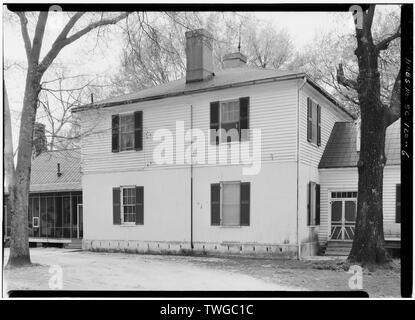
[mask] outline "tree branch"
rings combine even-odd
[[[342,64],[339,64],[339,66],[337,70],[337,82],[345,87],[351,88],[352,89],[357,90],[357,83],[355,80],[349,79],[345,77]]]
[[[15,13],[17,14],[20,20],[21,29],[22,35],[24,42],[26,54],[28,61],[29,61],[30,54],[31,52],[32,46],[28,31],[27,27],[28,21],[24,12],[19,12]]]
[[[396,77],[394,85],[392,91],[389,108],[387,108],[386,116],[385,117],[387,125],[389,125],[398,119],[399,119],[400,115],[401,105],[401,70],[399,70],[398,74]]]
[[[28,63],[33,63],[38,64],[39,58],[40,53],[43,40],[44,33],[48,16],[48,11],[40,11],[39,15],[35,30],[30,58],[30,62]]]
[[[386,38],[381,41],[376,45],[376,49],[377,51],[386,50],[391,42],[396,39],[400,37],[401,35],[400,28],[401,30],[401,26],[400,24],[396,32],[392,35]]]
[[[46,71],[47,69],[62,49],[66,46],[80,38],[84,35],[96,28],[100,26],[104,26],[108,25],[115,24],[124,19],[130,14],[130,12],[126,12],[112,19],[104,19],[90,24],[86,27],[77,32],[69,37],[66,37],[61,39],[57,39],[52,46],[52,47],[45,57],[43,59],[38,69],[42,72]],[[75,23],[82,15],[80,14],[75,14],[64,28],[60,35],[63,34],[66,29],[70,30]],[[69,29],[69,25],[73,23],[73,24]]]

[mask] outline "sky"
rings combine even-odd
[[[301,51],[304,46],[313,42],[316,35],[334,30],[347,33],[353,32],[353,20],[350,13],[310,12],[255,12],[254,14],[259,20],[272,23],[275,28],[280,29],[284,28],[290,35],[296,50]],[[116,26],[106,42],[97,46],[96,38],[91,34],[87,35],[68,46],[60,53],[56,62],[68,66],[68,70],[75,73],[110,75],[118,70],[122,45],[120,40],[121,28]],[[14,66],[4,73],[12,116],[13,136],[14,146],[16,146],[24,89],[25,75],[24,69]],[[3,52],[6,65],[15,62],[25,66],[26,60],[23,42],[18,21],[11,22],[4,20],[3,25]],[[50,14],[46,28],[44,43],[42,48],[41,57],[47,52],[56,36],[67,20],[66,16],[61,17],[63,13]]]

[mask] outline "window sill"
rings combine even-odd
[[[319,145],[313,142],[308,141],[309,144],[315,148],[319,148],[322,146],[320,145]]]
[[[118,226],[125,227],[130,227],[143,226],[143,224],[127,223],[123,223]]]
[[[112,153],[117,154],[126,154],[130,153],[143,151],[143,149],[139,150],[131,149],[133,150],[125,150],[116,152],[112,152]]]
[[[246,226],[236,225],[220,225],[216,227],[218,227],[228,229],[226,228],[234,229],[238,229]]]

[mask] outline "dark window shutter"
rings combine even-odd
[[[210,129],[213,130],[219,130],[220,125],[219,121],[220,107],[219,101],[215,101],[217,102],[211,102],[210,105]],[[212,135],[211,136],[211,140],[210,138],[211,144],[219,144],[219,137],[213,138],[216,136]],[[216,141],[213,140],[215,139]]]
[[[137,186],[136,189],[136,224],[139,225],[143,225],[144,223],[144,187],[140,186]]]
[[[143,148],[143,112],[141,111],[136,111],[134,114],[135,131],[134,140],[134,146],[135,150],[142,150]]]
[[[307,141],[311,142],[312,140],[312,102],[310,98],[307,98]]]
[[[112,152],[119,152],[119,115],[112,115]]]
[[[121,224],[120,204],[120,188],[113,188],[113,223],[114,225],[118,225]]]
[[[250,98],[248,97],[243,97],[239,99],[240,101],[240,114],[239,133],[240,139],[241,141],[245,141],[249,140],[249,135],[247,131],[249,128],[249,112]]]
[[[317,105],[317,145],[320,146],[321,144],[321,106],[319,105]]]
[[[211,225],[220,225],[220,184],[211,184]]]
[[[396,186],[396,223],[401,223],[401,186],[402,185],[398,184]]]
[[[240,225],[243,226],[249,226],[250,224],[250,183],[248,182],[244,182],[246,183],[241,183],[240,192],[240,202],[241,200],[240,207]]]
[[[315,193],[316,197],[315,201],[316,205],[316,210],[315,214],[316,218],[315,224],[318,225],[320,225],[320,184],[316,184],[316,191]]]
[[[310,225],[311,223],[311,184],[309,181],[308,185],[308,189],[307,194],[308,194],[307,199],[307,225]]]

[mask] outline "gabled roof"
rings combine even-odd
[[[357,134],[356,125],[352,122],[336,122],[334,126],[330,137],[319,165],[319,168],[331,168],[354,167],[356,166],[359,158],[359,153],[356,148],[356,142]],[[386,165],[400,165],[400,119],[399,119],[389,126],[386,131],[385,152],[387,160]]]
[[[70,150],[50,151],[42,153],[39,156],[32,160],[30,192],[58,191],[81,190],[81,156],[80,149],[68,149]],[[57,175],[57,164],[60,164],[61,177]]]
[[[156,86],[133,93],[110,98],[91,104],[71,109],[76,112],[92,108],[110,107],[144,101],[160,99],[188,94],[192,94],[235,87],[275,81],[291,80],[293,79],[306,78],[309,83],[329,100],[352,117],[349,111],[343,108],[336,99],[327,92],[308,77],[305,73],[297,71],[286,71],[271,69],[245,67],[226,68],[215,72],[211,79],[192,83],[186,83],[186,79],[184,78]]]

